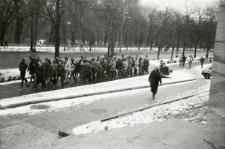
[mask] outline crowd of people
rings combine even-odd
[[[187,62],[188,66],[187,65],[187,69],[191,69],[192,61],[193,63],[194,59],[192,55],[191,55],[187,57],[185,55],[181,55],[181,57],[179,59],[179,66],[185,67],[183,66],[185,66],[185,62]],[[213,54],[211,54],[209,58],[208,54],[207,52],[204,59],[203,55],[199,60],[201,65],[201,68],[203,68],[203,64],[205,60],[210,62],[211,63],[213,58]]]
[[[93,58],[89,60],[85,57],[81,56],[80,60],[76,61],[72,58],[65,57],[64,59],[57,57],[54,59],[45,58],[45,61],[43,62],[37,57],[33,57],[29,56],[30,62],[28,66],[23,58],[19,66],[21,81],[21,86],[23,86],[23,82],[25,81],[28,87],[33,83],[32,89],[36,91],[38,86],[41,82],[42,86],[42,89],[47,90],[55,89],[57,86],[60,78],[62,89],[67,83],[73,82],[76,84],[82,84],[93,83],[116,79],[129,77],[139,75],[149,74],[148,70],[149,64],[150,66],[149,60],[147,55],[143,58],[136,55],[135,57],[127,56],[122,55],[121,57],[116,57],[108,58],[105,54],[104,56]],[[29,81],[25,78],[26,74],[26,70],[30,75],[30,79]]]

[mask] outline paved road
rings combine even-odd
[[[10,125],[14,125],[24,123],[28,123],[51,133],[56,134],[60,130],[64,131],[68,131],[72,129],[77,126],[84,124],[110,116],[123,112],[127,111],[148,105],[160,100],[165,100],[172,97],[179,96],[183,95],[189,92],[192,92],[202,87],[209,88],[210,80],[204,79],[198,71],[191,69],[189,72],[196,76],[196,81],[180,84],[171,85],[165,86],[161,86],[159,89],[156,100],[152,100],[149,88],[115,93],[80,98],[80,100],[93,100],[93,102],[80,104],[74,106],[70,106],[62,109],[54,110],[37,114],[30,114],[33,112],[26,114],[16,114],[5,117],[0,115],[0,123],[2,128],[6,127]],[[52,102],[52,106],[61,104],[60,105],[64,104],[64,101],[59,101],[55,102]],[[22,110],[30,109],[30,106],[26,106],[24,107],[18,107]],[[45,107],[43,108],[51,109],[51,107]],[[186,69],[185,67],[181,69]],[[45,105],[44,103],[41,105]]]
[[[0,52],[0,69],[7,69],[14,68],[18,68],[21,58],[25,58],[25,60],[28,64],[30,60],[29,60],[28,56],[30,55],[34,57],[38,55],[40,59],[43,60],[46,58],[51,58],[51,60],[54,56],[54,53],[42,52],[38,52],[34,53],[30,52]],[[146,54],[148,55],[150,59],[156,59],[157,57],[157,52],[153,51],[123,51],[120,53],[118,53],[118,56],[125,55],[136,56],[134,55],[145,56]],[[61,53],[60,57],[61,56],[63,58],[66,56],[70,57],[69,58],[73,57],[76,60],[80,59],[81,54],[82,55],[87,57],[87,59],[90,59],[94,57],[101,56],[106,54],[107,56],[107,53],[96,53],[91,52],[87,53]],[[161,52],[160,57],[160,59],[170,59],[171,55],[171,52]],[[205,51],[198,51],[197,56],[203,56],[205,55]],[[194,55],[194,52],[192,51],[186,51],[186,55]],[[180,56],[182,52],[180,51],[179,50],[178,56]],[[174,54],[174,58],[176,55],[176,51]]]

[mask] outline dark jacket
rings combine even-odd
[[[51,72],[50,65],[48,62],[44,62],[43,67],[43,77],[47,78],[51,76]]]
[[[161,77],[159,71],[154,70],[150,73],[148,81],[152,84],[158,84],[159,82],[162,83]]]
[[[76,63],[75,66],[74,72],[77,73],[79,73],[81,69],[81,63]]]
[[[86,74],[90,74],[91,73],[91,69],[90,64],[86,63],[83,64],[84,68],[84,73]]]
[[[150,73],[149,78],[150,79],[148,79],[150,83],[151,91],[153,94],[156,94],[157,92],[159,82],[162,83],[160,74],[158,68],[157,70],[155,69]]]
[[[203,58],[201,58],[200,61],[202,63],[204,63],[205,59]]]
[[[43,75],[43,66],[41,64],[40,66],[36,66],[36,75],[37,77],[41,77],[42,79]]]
[[[56,69],[57,75],[60,75],[64,74],[65,70],[64,66],[61,64],[57,64],[57,65]]]
[[[53,77],[53,75],[56,75],[56,65],[52,63],[50,65],[50,77]]]
[[[26,71],[27,67],[28,67],[26,63],[25,62],[21,62],[19,65],[19,70],[22,71]]]
[[[34,62],[31,61],[28,68],[29,74],[34,74],[36,72],[36,68]]]
[[[116,69],[120,70],[124,67],[123,66],[122,60],[118,60],[116,63]]]
[[[149,59],[144,59],[144,60],[143,64],[147,66],[149,66]]]

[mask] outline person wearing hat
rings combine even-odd
[[[27,85],[28,82],[26,78],[25,79],[26,71],[26,70],[28,67],[25,61],[26,60],[22,58],[20,64],[19,65],[20,75],[21,81],[22,79],[20,86],[24,86],[23,85],[24,80],[25,81]]]
[[[159,83],[159,81],[161,85],[162,83],[161,76],[158,68],[157,67],[150,73],[149,77],[148,81],[149,81],[152,94],[153,99],[155,99],[155,96],[157,92]]]

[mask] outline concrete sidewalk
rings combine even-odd
[[[53,143],[55,149],[61,149],[65,148],[69,149],[76,148],[86,148],[84,149],[93,148],[99,149],[122,148],[126,149],[137,148],[141,148],[164,149],[176,149],[174,148],[181,149],[202,149],[204,148],[203,144],[204,140],[204,130],[205,126],[177,119],[169,119],[161,122],[157,121],[147,124],[141,124],[133,126],[129,126],[118,129],[106,130],[95,133],[86,134],[86,135],[71,136],[57,140]]]
[[[9,98],[1,99],[0,101],[1,109],[11,108],[30,104],[45,102],[52,101],[56,101],[64,99],[75,98],[79,97],[95,95],[109,93],[122,91],[136,89],[145,88],[149,87],[148,76],[149,75],[145,75],[145,76],[136,77],[118,80],[100,83],[95,84],[76,87],[57,90],[53,91],[36,93],[27,95]],[[162,80],[163,84],[161,85],[165,85],[177,83],[190,81],[194,81],[195,77],[190,74],[188,74],[188,70],[183,70],[181,71],[175,71],[167,78],[163,78]]]

